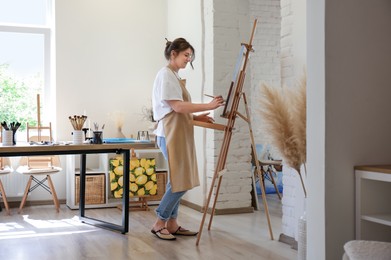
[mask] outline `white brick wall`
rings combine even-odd
[[[252,122],[259,122],[258,125],[253,123],[253,130],[255,139],[255,143],[264,144],[266,141],[262,135],[261,131],[262,119],[257,110],[260,100],[260,96],[259,89],[262,82],[276,86],[281,86],[280,43],[281,17],[280,12],[280,0],[250,0],[250,16],[252,19],[257,18],[258,20],[257,28],[253,43],[254,54],[252,52],[250,65],[251,71],[251,96],[249,96],[249,101],[251,104],[251,112]]]
[[[298,231],[298,221],[300,217],[304,214],[304,194],[301,183],[298,173],[294,169],[284,166],[283,175],[283,181],[284,195],[282,201],[283,206],[282,229],[282,233],[286,235],[295,238],[297,241]],[[305,177],[304,168],[303,166],[301,170],[302,171],[303,177]]]
[[[294,70],[292,44],[292,33],[293,23],[292,0],[249,0],[245,1],[231,0],[207,0],[205,4],[206,21],[208,21],[206,35],[206,47],[213,55],[212,76],[208,76],[210,84],[214,86],[213,93],[218,94],[227,94],[240,44],[248,41],[254,18],[258,19],[257,29],[253,41],[253,48],[255,52],[251,54],[244,87],[250,107],[255,142],[261,144],[266,142],[261,132],[262,120],[257,109],[260,101],[259,88],[263,81],[276,87],[293,82]],[[216,209],[222,209],[247,207],[251,205],[251,185],[250,140],[247,124],[238,117],[231,142],[226,164],[228,172],[224,175],[219,194]],[[297,173],[285,166],[283,180],[284,187],[282,231],[285,235],[296,237],[297,231],[297,219],[301,215],[300,204],[301,188]],[[208,145],[207,149],[208,187],[210,187],[211,181],[220,150],[223,133],[218,131],[208,131],[207,140],[217,145]],[[217,117],[219,122],[227,122]],[[244,113],[242,104],[239,109]]]
[[[293,39],[292,41],[293,33],[293,29],[294,15],[292,9],[292,0],[281,0],[281,73],[282,85],[290,85],[293,83],[294,77],[293,51]]]
[[[214,56],[213,65],[213,79],[214,93],[226,95],[231,81],[235,63],[242,42],[247,42],[249,38],[250,22],[248,15],[249,6],[248,1],[226,0],[215,0],[212,7],[209,1],[204,8],[213,8],[205,11],[205,15],[213,15],[213,41],[210,45],[213,49]],[[226,162],[227,173],[223,177],[217,202],[216,209],[241,208],[251,206],[251,187],[250,138],[247,125],[242,119],[238,118],[235,123],[235,129],[233,133]],[[207,161],[208,170],[207,175],[209,188],[214,173],[215,163],[217,162],[223,137],[223,133],[219,131],[208,131],[214,134],[208,133],[208,140],[216,140],[216,145],[207,151],[208,156]],[[249,79],[246,79],[244,87],[248,93],[249,85]],[[218,119],[217,122],[226,123],[226,119]],[[244,112],[242,105],[240,107],[241,112]]]
[[[304,210],[304,195],[298,173],[294,170],[284,165],[283,172],[283,198],[282,202],[283,206],[282,233],[288,236],[293,237],[297,240],[297,233],[298,221]],[[294,31],[295,15],[293,5],[294,4],[293,0],[281,0],[281,84],[289,87],[293,85],[297,79],[294,72],[297,70],[294,58]],[[304,167],[301,171],[304,172]]]

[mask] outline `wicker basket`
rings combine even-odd
[[[99,174],[87,174],[86,177],[85,205],[100,204],[104,204],[105,202],[105,176],[104,172]],[[75,175],[75,205],[79,205],[79,195],[80,179],[80,175]]]

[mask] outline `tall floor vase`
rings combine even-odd
[[[299,218],[298,223],[298,260],[306,260],[307,238],[307,228],[306,209],[306,197],[304,200],[304,208],[303,215]]]

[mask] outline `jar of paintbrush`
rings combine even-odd
[[[3,129],[2,132],[2,143],[5,147],[6,146],[16,145],[16,133],[21,124],[20,122],[12,122],[8,124],[4,121],[0,123]]]
[[[101,128],[100,128],[98,123],[94,123],[94,127],[92,143],[95,144],[102,144],[103,142],[103,132],[105,125],[104,123]]]
[[[74,117],[70,116],[69,115],[69,119],[72,125],[73,129],[72,136],[72,140],[74,145],[78,145],[83,144],[83,138],[84,140],[83,133],[83,126],[87,118],[87,116],[83,115],[79,116],[77,115],[72,116]]]

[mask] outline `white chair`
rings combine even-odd
[[[278,188],[275,180],[273,176],[274,173],[277,177],[277,171],[281,171],[282,169],[282,160],[262,159],[258,159],[258,163],[260,167],[260,170],[261,176],[258,176],[257,165],[256,167],[255,156],[253,150],[251,148],[252,164],[254,168],[254,172],[253,173],[256,180],[260,180],[258,179],[261,178],[261,182],[260,185],[263,185],[264,190],[266,190],[265,181],[265,179],[269,180],[273,185],[277,195],[280,200],[282,199],[282,196]],[[261,152],[261,145],[257,145],[257,151],[257,155],[262,158],[264,156],[260,156]],[[259,151],[260,153],[259,155],[258,153]]]
[[[358,240],[352,240],[345,243],[344,247],[344,251],[343,260],[391,260],[391,243],[387,242],[376,241]]]
[[[21,213],[27,199],[29,193],[36,189],[36,188],[41,187],[47,191],[52,195],[53,201],[58,213],[60,207],[56,192],[50,175],[54,174],[61,171],[59,156],[30,156],[28,157],[22,157],[19,164],[20,165],[17,169],[16,172],[29,176],[29,180],[28,180],[22,200],[19,208],[18,213]],[[27,134],[29,142],[52,142],[51,131],[51,125],[48,127],[32,127],[27,124]],[[42,134],[42,130],[47,130],[50,132],[46,135]],[[32,131],[36,131],[37,136],[31,134]],[[35,185],[31,186],[31,185],[34,180]],[[47,186],[46,181],[48,184]]]
[[[0,157],[0,177],[4,175],[5,175],[10,173],[14,171],[10,165],[10,161],[9,158],[4,158]],[[0,178],[0,194],[3,200],[7,214],[10,215],[10,212],[6,194],[4,187]]]

